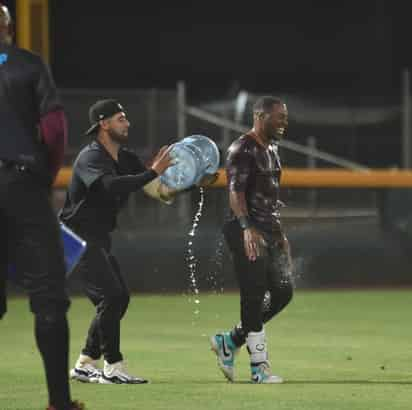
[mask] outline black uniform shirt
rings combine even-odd
[[[68,190],[64,207],[60,215],[61,219],[78,233],[86,237],[99,237],[107,234],[115,229],[118,212],[125,203],[132,191],[123,192],[115,194],[105,189],[101,180],[106,175],[117,176],[139,174],[148,172],[146,168],[135,153],[124,148],[120,148],[116,162],[100,143],[94,140],[81,151],[74,163],[72,178]],[[152,179],[157,175],[153,171]]]
[[[281,172],[281,165],[279,156],[277,150],[277,144],[271,142],[266,149],[261,145],[252,137],[246,134],[237,139],[229,148],[227,158],[226,166],[229,190],[239,192],[244,192],[250,219],[256,227],[265,232],[271,234],[278,234],[281,230],[281,225],[279,217],[279,196]]]
[[[47,153],[46,147],[40,142],[38,126],[42,116],[61,107],[57,97],[56,88],[51,75],[48,69],[39,56],[19,48],[0,43],[0,159],[14,161],[27,165],[35,171],[48,174]]]

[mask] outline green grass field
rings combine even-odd
[[[170,296],[147,295],[134,297],[122,326],[122,349],[132,372],[149,378],[151,383],[147,385],[94,385],[72,382],[73,396],[85,401],[89,410],[154,409],[208,409],[256,409],[325,410],[340,409],[379,410],[412,409],[412,290],[398,291],[297,291],[291,305],[280,316],[267,326],[270,356],[274,371],[284,377],[286,381],[283,385],[249,385],[248,354],[243,348],[237,360],[237,383],[228,384],[217,369],[215,357],[209,349],[208,337],[217,331],[227,328],[238,320],[238,294],[212,295],[200,295],[200,304],[196,305],[184,295]],[[9,313],[0,324],[0,410],[43,410],[47,401],[39,357],[34,345],[32,316],[28,311],[27,299],[12,299],[9,304]],[[71,335],[71,364],[77,358],[93,309],[86,299],[74,298],[70,313]],[[198,308],[200,313],[192,313]]]

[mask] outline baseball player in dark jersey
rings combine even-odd
[[[65,291],[65,266],[58,221],[50,203],[51,185],[61,165],[66,141],[66,125],[64,113],[56,94],[56,89],[48,69],[38,56],[12,45],[11,19],[7,8],[0,4],[0,231],[3,236],[0,251],[0,319],[6,312],[6,277],[11,263],[16,267],[15,280],[27,290],[30,300],[30,306],[35,318],[35,338],[44,363],[49,396],[50,410],[74,410],[84,408],[78,402],[71,402],[68,379],[68,325],[66,317],[69,301]]]
[[[96,314],[91,323],[85,344],[75,366],[71,371],[71,377],[81,381],[108,384],[136,384],[147,383],[145,379],[130,375],[125,367],[120,347],[120,324],[129,304],[129,292],[119,268],[118,262],[111,252],[111,232],[115,229],[118,212],[126,202],[131,193],[143,188],[147,194],[165,202],[172,201],[172,193],[161,184],[158,177],[171,165],[171,159],[168,152],[169,148],[163,147],[152,161],[150,166],[146,167],[135,153],[123,147],[128,138],[129,123],[124,109],[116,100],[99,100],[90,108],[89,115],[92,126],[86,134],[93,136],[93,140],[80,152],[74,163],[72,179],[69,186],[66,201],[61,214],[61,219],[72,229],[87,241],[87,249],[77,269],[77,274],[81,277],[86,294],[96,307]],[[97,360],[104,357],[104,366],[102,371],[97,366]]]
[[[254,125],[250,131],[233,142],[228,151],[226,167],[231,211],[231,217],[224,227],[225,238],[233,257],[234,266],[240,288],[241,308],[241,322],[232,331],[215,335],[211,339],[212,350],[216,353],[219,367],[229,381],[234,381],[234,356],[245,342],[250,355],[252,383],[282,383],[282,378],[272,374],[268,357],[265,336],[264,324],[281,311],[291,300],[293,291],[291,280],[291,257],[289,244],[281,226],[279,211],[281,204],[279,197],[281,166],[278,150],[278,142],[283,136],[288,123],[288,114],[286,105],[276,97],[261,97],[254,106]]]

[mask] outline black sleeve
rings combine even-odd
[[[74,171],[86,186],[88,188],[90,188],[92,184],[105,175],[114,175],[114,165],[112,160],[97,150],[90,150],[81,154],[77,160],[74,165]]]
[[[48,113],[62,107],[57,94],[57,90],[52,76],[50,71],[47,65],[39,58],[38,63],[38,74],[37,83],[35,89],[35,93],[39,110],[40,117]]]
[[[122,175],[139,174],[145,172],[147,169],[136,153],[129,149],[123,148],[119,150],[119,163],[123,165],[120,170]]]
[[[140,174],[135,175],[131,175],[115,176],[106,174],[101,178],[101,182],[103,186],[106,191],[112,194],[116,194],[129,193],[136,191],[157,177],[157,173],[153,170],[147,170]]]

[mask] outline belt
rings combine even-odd
[[[13,169],[17,171],[22,172],[28,171],[28,167],[26,165],[17,163],[13,161],[5,160],[1,160],[0,158],[0,169]]]

